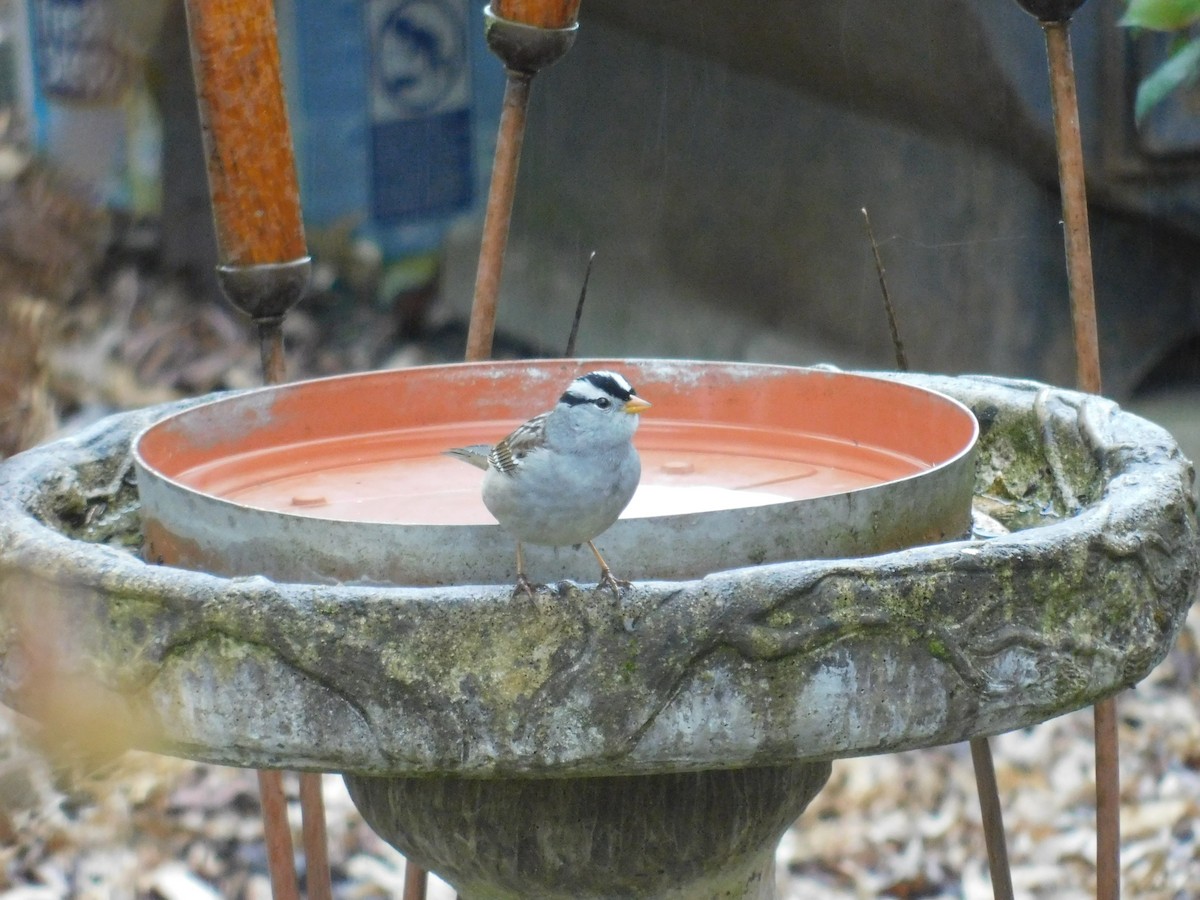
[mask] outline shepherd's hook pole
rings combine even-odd
[[[271,0],[186,0],[188,28],[218,248],[218,278],[229,301],[251,319],[258,334],[264,382],[277,385],[286,378],[282,328],[284,317],[306,291],[310,273],[290,131],[285,108],[274,12]],[[299,896],[281,772],[258,772],[272,890],[276,900],[293,900]],[[308,773],[299,776],[309,899],[325,900],[331,897],[320,775]]]
[[[496,0],[484,10],[488,46],[502,61],[506,70],[506,85],[484,223],[466,350],[467,361],[487,360],[491,356],[498,300],[532,82],[537,72],[561,58],[573,44],[577,30],[579,0]]]
[[[1076,357],[1077,386],[1087,393],[1098,393],[1102,390],[1094,284],[1087,213],[1085,173],[1075,80],[1069,34],[1069,19],[1085,0],[1017,0],[1028,11],[1037,17],[1043,30],[1046,43],[1058,160],[1068,277]],[[1096,889],[1098,900],[1117,900],[1120,896],[1119,752],[1115,698],[1109,696],[1094,706],[1097,846]]]

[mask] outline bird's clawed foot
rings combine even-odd
[[[621,602],[621,594],[623,589],[631,587],[631,582],[619,579],[614,576],[593,542],[588,540],[587,544],[597,561],[601,569],[601,578],[597,585],[598,589],[606,588],[611,590],[617,602]]]
[[[602,574],[597,586],[598,590],[606,588],[612,591],[615,599],[620,602],[622,598],[622,590],[632,587],[632,582],[616,578],[607,567],[602,570]]]
[[[523,594],[532,600],[535,596],[536,592],[544,588],[544,585],[537,584],[530,581],[523,572],[519,572],[517,578],[513,593],[513,597]]]

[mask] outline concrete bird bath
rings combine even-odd
[[[940,391],[971,408],[982,427],[972,475],[976,501],[1013,531],[991,539],[952,540],[855,559],[812,559],[751,566],[683,580],[638,582],[624,600],[633,631],[614,619],[612,599],[567,582],[531,601],[511,596],[511,584],[395,587],[282,583],[262,577],[225,577],[143,562],[143,531],[131,446],[137,432],[188,404],[129,413],[0,465],[0,686],[8,703],[38,716],[55,690],[80,684],[136,746],[220,764],[341,771],[368,821],[414,860],[446,877],[465,897],[771,897],[773,844],[825,782],[830,759],[940,744],[1022,727],[1089,704],[1141,680],[1168,651],[1195,593],[1198,561],[1190,466],[1167,433],[1100,398],[1002,378],[887,376],[886,383]]]

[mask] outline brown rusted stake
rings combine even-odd
[[[1077,384],[1082,391],[1099,394],[1101,387],[1097,323],[1087,207],[1086,187],[1075,78],[1067,22],[1043,22],[1049,64],[1054,125],[1058,149],[1060,183],[1070,299],[1075,342]]]
[[[469,361],[487,360],[491,355],[499,292],[526,121],[528,100],[532,75],[508,71],[487,204],[465,357]]]
[[[500,286],[526,121],[532,79],[537,72],[561,58],[571,46],[576,35],[579,0],[498,0],[484,10],[488,45],[505,65],[507,79],[487,204],[466,351],[467,361],[485,360],[491,356]]]
[[[308,261],[290,131],[284,99],[272,0],[186,0],[187,20],[217,239],[222,288],[232,304],[250,317],[258,329],[266,383],[284,380],[281,321],[285,313],[302,297],[307,281]],[[236,278],[241,271],[251,272],[251,278]]]
[[[1037,17],[1045,35],[1058,159],[1069,286],[1076,358],[1077,387],[1086,392],[1097,394],[1102,390],[1093,272],[1087,212],[1085,172],[1068,20],[1084,0],[1017,0],[1021,5]],[[1097,846],[1096,893],[1099,900],[1118,900],[1120,894],[1119,748],[1117,730],[1116,699],[1110,696],[1094,706]]]
[[[1013,900],[1014,895],[997,783],[989,740],[985,737],[971,739],[969,743],[975,775],[994,897],[998,900]]]
[[[424,900],[427,890],[428,875],[426,871],[410,861],[406,861],[405,878],[402,896],[402,900]]]
[[[192,61],[198,95],[220,260],[223,265],[239,266],[286,262],[307,256],[289,127],[284,102],[272,0],[186,0]]]
[[[574,42],[580,0],[498,0],[484,9],[488,45],[506,66],[506,84],[487,204],[465,355],[466,361],[481,361],[491,358],[499,293],[525,127],[532,78],[538,71],[558,60]],[[402,900],[422,900],[426,894],[427,872],[408,861]]]
[[[1097,897],[1101,900],[1119,900],[1120,893],[1119,746],[1117,724],[1116,697],[1108,697],[1096,704],[1093,710],[1095,750],[1097,823]]]
[[[296,875],[292,841],[287,819],[286,803],[281,772],[272,770],[258,770],[258,778],[264,828],[264,837],[273,897],[277,900],[298,900],[299,892]]]
[[[185,0],[188,28],[218,248],[218,275],[226,297],[255,323],[259,337],[264,381],[272,385],[285,380],[282,322],[288,310],[302,297],[307,285],[310,266],[302,222],[298,184],[285,105],[272,0]],[[259,771],[273,895],[279,900],[298,898],[290,831],[286,816],[281,773]],[[320,797],[301,779],[301,798],[309,863],[309,897],[328,898],[331,893],[325,847],[315,848],[316,834],[324,843],[324,813]]]
[[[332,900],[332,891],[322,790],[322,779],[319,773],[303,772],[299,774],[299,794],[302,811],[302,834],[306,865],[307,900]]]
[[[1073,323],[1078,388],[1097,395],[1102,390],[1095,297],[1087,209],[1085,173],[1068,21],[1041,22],[1045,36],[1050,76],[1055,131],[1058,151],[1069,287]],[[1095,765],[1096,769],[1097,891],[1098,900],[1118,900],[1120,892],[1119,750],[1116,723],[1116,700],[1110,696],[1094,706]]]
[[[490,7],[497,17],[513,22],[544,29],[559,29],[570,28],[578,19],[580,0],[493,0]]]

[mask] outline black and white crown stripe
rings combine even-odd
[[[562,395],[559,402],[572,406],[592,402],[605,396],[622,403],[629,401],[636,393],[631,384],[619,373],[603,371],[595,371],[577,378]]]

